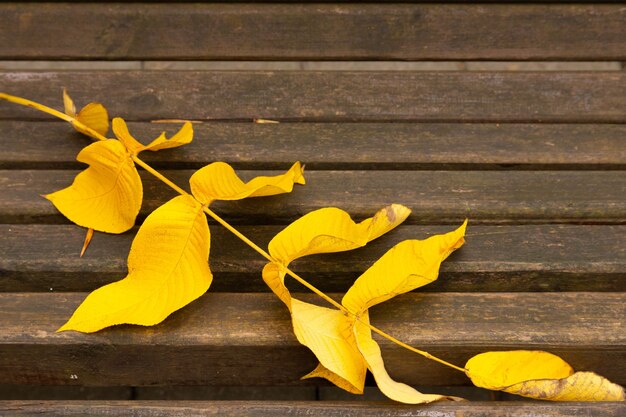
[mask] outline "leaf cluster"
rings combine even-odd
[[[91,103],[77,112],[71,97],[64,91],[65,114],[21,98],[0,94],[0,98],[40,109],[70,122],[76,130],[98,140],[78,153],[77,160],[89,165],[68,187],[46,196],[60,212],[77,225],[101,232],[122,233],[133,227],[143,201],[142,182],[137,170],[137,164],[182,194],[164,203],[146,218],[133,241],[128,258],[128,276],[95,290],[85,299],[59,331],[71,330],[89,333],[118,324],[155,325],[205,293],[213,280],[209,264],[210,236],[207,214],[229,229],[268,260],[262,272],[262,279],[290,311],[295,337],[316,355],[320,364],[303,378],[321,377],[352,393],[363,393],[367,370],[372,373],[381,391],[393,400],[412,404],[461,399],[435,394],[424,394],[405,384],[393,380],[386,370],[379,345],[372,336],[374,332],[413,352],[465,373],[476,386],[508,392],[532,398],[560,401],[624,401],[623,388],[591,372],[576,372],[561,358],[544,351],[515,351],[487,352],[474,356],[461,368],[401,342],[370,323],[369,308],[437,280],[441,263],[463,245],[467,220],[457,229],[422,240],[405,240],[391,248],[358,278],[338,303],[289,269],[290,262],[305,256],[357,249],[397,227],[410,215],[410,209],[396,203],[385,207],[369,218],[357,223],[342,209],[330,207],[315,210],[294,221],[272,239],[266,253],[208,208],[213,201],[268,196],[291,192],[296,184],[305,184],[303,165],[298,162],[281,175],[256,177],[246,183],[224,162],[212,163],[195,172],[190,179],[191,194],[186,192],[139,159],[139,153],[183,146],[193,140],[193,125],[187,121],[170,139],[164,133],[145,145],[133,137],[123,119],[113,118],[112,129],[116,139],[108,139],[109,119],[107,110],[100,103]],[[333,308],[318,306],[293,297],[285,282],[287,274],[325,299]]]

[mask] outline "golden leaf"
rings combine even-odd
[[[125,323],[149,326],[159,323],[172,313],[204,294],[211,284],[212,278],[208,263],[210,244],[210,236],[207,221],[201,205],[189,195],[174,198],[157,209],[147,218],[139,230],[132,244],[128,260],[129,274],[122,280],[102,287],[92,292],[78,308],[70,319],[59,331],[72,330],[84,332],[94,332],[106,327]]]
[[[88,168],[77,175],[72,185],[64,189],[45,196],[55,205],[58,210],[70,220],[78,225],[104,232],[115,233],[122,233],[134,226],[136,217],[142,204],[143,191],[141,180],[132,160],[121,143],[112,139],[94,143],[84,148],[77,156],[77,161],[89,164]]]
[[[622,401],[626,400],[623,388],[592,372],[574,372],[571,366],[556,355],[542,351],[520,351],[486,352],[473,357],[466,363],[467,374],[476,386],[495,390],[499,390],[531,398],[556,401]]]
[[[386,253],[355,281],[342,300],[342,304],[357,317],[353,322],[353,329],[358,347],[376,380],[378,386],[384,394],[390,398],[403,403],[416,404],[455,398],[434,394],[424,394],[405,384],[394,381],[388,374],[385,368],[380,348],[372,338],[371,331],[367,325],[369,321],[368,308],[431,282],[437,279],[440,265],[454,250],[463,245],[467,220],[458,229],[443,235],[436,235],[424,240],[407,240],[399,243]]]
[[[457,230],[441,235],[435,235],[423,240],[406,240],[398,244],[388,251],[363,274],[356,281],[343,298],[342,303],[347,309],[357,315],[372,306],[385,301],[395,296],[428,284],[437,279],[440,265],[452,252],[463,246],[467,220]]]
[[[116,137],[121,141],[131,154],[136,155],[145,150],[155,151],[172,148],[179,147],[189,143],[193,140],[193,128],[191,122],[185,122],[181,128],[175,135],[168,139],[164,131],[155,139],[147,145],[143,145],[132,136],[129,131],[126,122],[121,118],[113,118],[113,131]]]
[[[190,179],[191,192],[198,200],[207,205],[216,200],[239,200],[249,197],[255,197],[268,196],[291,192],[294,184],[305,184],[303,173],[304,169],[298,161],[286,173],[275,176],[258,176],[245,183],[238,177],[234,170],[229,164],[222,162],[215,162],[204,167],[194,173]]]
[[[355,339],[351,332],[351,322],[343,313],[337,310],[318,306],[292,298],[291,305],[292,320],[294,332],[299,342],[310,348],[319,360],[320,364],[316,369],[302,378],[324,377],[344,389],[352,393],[362,393],[364,385],[367,368],[362,356],[357,349]]]
[[[109,117],[106,109],[101,103],[89,103],[77,113],[75,105],[73,101],[65,89],[64,88],[63,93],[64,108],[66,114],[73,117],[86,126],[103,136],[105,136],[108,131],[109,125]],[[81,127],[72,123],[73,127],[79,132],[91,137],[98,138]]]
[[[377,238],[401,224],[410,215],[410,208],[397,204],[393,204],[380,210],[372,217],[365,220],[358,224],[353,221],[348,213],[338,208],[323,208],[309,213],[296,220],[276,235],[269,244],[269,252],[273,258],[287,265],[292,261],[300,257],[315,254],[338,252],[350,250],[365,246],[368,242]]]

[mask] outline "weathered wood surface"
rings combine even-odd
[[[109,385],[252,385],[301,384],[298,379],[315,366],[316,360],[306,348],[300,346],[293,335],[288,312],[273,294],[238,294],[210,292],[155,327],[121,326],[90,335],[73,332],[54,333],[86,295],[81,293],[50,294],[28,293],[0,293],[0,376],[5,383],[30,384]],[[472,355],[490,349],[545,349],[560,355],[577,370],[593,370],[617,383],[626,381],[626,293],[464,293],[408,294],[372,309],[372,323],[408,343],[458,364],[463,364]],[[468,384],[465,375],[415,355],[384,340],[380,342],[390,375],[411,384],[420,385]],[[308,294],[296,294],[298,298],[311,301],[319,300]]]
[[[440,279],[420,291],[626,291],[626,226],[573,226],[569,225],[475,226],[469,225],[465,246],[454,254],[442,265]],[[84,258],[78,257],[85,235],[84,229],[75,226],[55,225],[0,225],[0,291],[90,291],[102,285],[123,278],[127,273],[126,259],[135,230],[122,235],[96,234]],[[405,239],[423,239],[433,234],[452,230],[453,226],[403,226],[357,251],[304,258],[293,263],[293,268],[325,291],[345,291],[353,281],[393,245]],[[211,226],[212,241],[210,263],[215,278],[210,291],[269,291],[259,276],[266,261],[220,226]],[[282,226],[243,226],[239,230],[264,248]]]
[[[406,204],[414,211],[407,221],[414,224],[458,224],[468,216],[473,224],[490,223],[623,223],[626,217],[626,176],[622,171],[327,171],[307,171],[307,186],[298,186],[289,195],[249,199],[237,202],[217,202],[212,206],[232,222],[254,224],[271,224],[288,222],[310,211],[327,206],[337,206],[349,212],[356,218],[368,217],[382,207],[392,203]],[[70,170],[0,170],[0,182],[3,198],[0,202],[0,221],[4,223],[58,223],[67,221],[50,202],[39,196],[70,186],[77,172]],[[144,181],[144,203],[142,217],[176,194],[166,186],[142,170]],[[192,170],[162,171],[168,177],[185,189]],[[260,174],[278,174],[276,171],[239,171],[246,178]]]
[[[391,5],[307,4],[294,5],[160,4],[145,5],[98,3],[86,5],[52,4],[47,5],[1,4],[0,23],[0,56],[6,59],[48,59],[52,58],[97,59],[261,59],[270,60],[345,59],[458,60],[481,59],[502,60],[543,59],[584,60],[626,60],[626,11],[618,5],[473,5],[395,4]],[[168,29],[168,36],[163,36],[158,27]]]
[[[414,406],[383,403],[343,402],[287,402],[251,401],[205,402],[201,401],[183,402],[133,401],[127,402],[119,401],[102,402],[95,404],[90,402],[40,401],[36,402],[14,401],[2,401],[0,405],[0,412],[7,412],[14,416],[37,416],[43,413],[48,416],[112,416],[131,413],[137,417],[180,417],[193,415],[247,417],[288,416],[301,417],[305,416],[352,417],[431,417],[435,416],[458,417],[508,417],[531,416],[554,417],[581,417],[585,416],[604,417],[622,417],[626,412],[626,405],[621,403],[590,403],[508,402],[437,403],[424,406]]]
[[[207,120],[249,120],[261,118],[289,121],[444,121],[561,122],[587,123],[594,122],[626,122],[626,72],[575,72],[543,73],[521,72],[517,73],[495,72],[474,73],[452,72],[354,72],[328,71],[323,72],[261,71],[158,71],[152,72],[130,71],[79,71],[71,72],[0,72],[0,91],[29,98],[47,104],[58,104],[62,88],[67,87],[77,102],[100,101],[108,106],[112,115],[119,115],[131,120],[145,120],[179,118]],[[2,101],[0,108],[0,119],[47,119],[49,115]]]
[[[374,169],[378,170],[463,169],[626,169],[626,124],[518,124],[378,123],[284,123],[278,124],[222,123],[194,124],[194,142],[184,147],[169,151],[145,152],[140,156],[155,167],[180,168],[199,168],[218,159],[228,162],[238,168],[257,169],[274,169],[299,159],[310,169]],[[81,148],[91,143],[90,139],[77,133],[66,123],[48,122],[0,121],[0,131],[3,137],[3,151],[0,157],[0,168],[82,168],[75,158]],[[163,131],[174,134],[181,123],[129,123],[130,131],[145,144]]]

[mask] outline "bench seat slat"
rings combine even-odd
[[[99,71],[76,71],[69,72],[0,72],[0,91],[49,104],[60,103],[61,90],[66,86],[77,102],[100,101],[109,107],[111,114],[133,120],[144,120],[180,118],[207,120],[250,120],[257,118],[298,121],[419,121],[572,122],[576,123],[607,122],[626,123],[626,72],[558,72],[554,73],[510,72],[352,72],[330,71],[319,72],[267,71]],[[50,116],[3,101],[0,105],[0,119],[46,119]]]
[[[626,124],[459,124],[437,123],[291,123],[271,124],[233,123],[205,123],[194,125],[195,138],[193,144],[171,151],[145,152],[140,156],[155,167],[182,168],[198,168],[219,159],[228,162],[239,168],[258,169],[271,169],[282,168],[296,160],[306,163],[307,169],[445,169],[535,169],[539,168],[564,169],[626,169],[626,148],[623,141],[626,136]],[[3,134],[3,151],[0,157],[0,168],[81,168],[74,159],[81,148],[89,144],[90,140],[77,134],[65,123],[48,122],[0,121],[0,130]],[[173,135],[181,124],[130,123],[129,127],[134,136],[145,142],[156,137],[164,130]]]
[[[214,4],[125,4],[97,3],[93,4],[2,5],[0,16],[0,56],[11,59],[184,59],[339,60],[388,59],[411,60],[520,60],[524,59],[547,60],[623,60],[626,56],[626,12],[618,5],[476,5],[396,4],[382,5],[318,4],[283,5],[254,4],[242,5]],[[168,28],[167,37],[154,28]]]
[[[73,332],[54,333],[86,295],[81,293],[50,294],[32,293],[0,293],[0,374],[5,383],[71,384],[88,385],[254,385],[299,384],[298,378],[315,367],[314,356],[293,337],[288,311],[273,294],[238,294],[209,292],[182,310],[174,313],[164,323],[152,328],[121,326],[90,335]],[[593,370],[618,383],[626,381],[626,331],[623,319],[626,307],[626,294],[622,293],[411,293],[372,309],[372,322],[408,343],[458,364],[463,364],[470,356],[486,350],[511,349],[546,349],[560,355],[576,369]],[[413,385],[468,384],[462,374],[417,356],[384,340],[381,344],[389,373]],[[317,302],[318,298],[309,294],[297,294],[297,298]]]
[[[92,402],[42,401],[2,401],[0,405],[0,412],[5,411],[10,412],[14,416],[29,416],[42,413],[52,417],[81,416],[107,416],[124,414],[129,412],[138,417],[181,417],[189,415],[247,417],[286,416],[314,416],[377,417],[429,417],[436,415],[455,417],[511,417],[524,416],[563,417],[582,416],[581,412],[598,417],[620,417],[626,413],[626,405],[621,403],[593,403],[503,402],[438,403],[423,407],[374,403],[352,402],[325,402],[301,401],[297,402],[245,401],[225,401],[217,402],[195,401],[100,401],[97,405]]]
[[[292,194],[259,199],[250,199],[237,202],[217,202],[212,207],[232,221],[239,223],[267,224],[284,223],[315,209],[326,206],[339,206],[357,218],[368,217],[386,204],[401,203],[410,207],[414,212],[407,222],[415,224],[459,224],[467,216],[473,224],[490,223],[560,223],[564,222],[609,223],[623,223],[626,218],[626,176],[623,171],[364,171],[307,171],[307,186],[297,186]],[[56,210],[51,203],[40,196],[66,187],[72,183],[77,171],[67,170],[0,170],[0,182],[3,188],[3,198],[0,202],[0,223],[57,223],[67,221]],[[144,203],[141,213],[146,214],[176,194],[144,171]],[[165,171],[164,174],[185,188],[192,171],[184,170]],[[241,171],[243,177],[262,174],[278,174],[274,171]]]
[[[469,226],[464,248],[454,253],[442,266],[440,280],[425,287],[421,291],[626,291],[626,226],[533,225],[517,226]],[[77,256],[85,236],[84,229],[69,225],[0,225],[0,269],[1,273],[0,292],[27,291],[90,291],[100,286],[123,278],[127,273],[126,261],[130,244],[137,230],[121,235],[97,234],[83,258]],[[423,239],[432,234],[450,231],[452,226],[401,226],[397,230],[357,251],[304,258],[293,263],[293,268],[325,291],[343,291],[378,258],[396,243],[406,239]],[[211,291],[269,291],[259,276],[266,261],[220,226],[211,227],[212,242],[210,264],[215,277]],[[264,248],[282,226],[241,226],[240,231]]]

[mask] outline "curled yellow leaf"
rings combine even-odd
[[[294,332],[299,342],[310,348],[319,360],[321,364],[314,370],[302,378],[322,377],[327,379],[349,392],[360,394],[363,390],[367,368],[362,356],[357,348],[355,339],[351,331],[351,320],[338,310],[318,306],[295,299],[291,299],[291,306],[292,319]]]
[[[77,113],[75,105],[73,101],[65,89],[64,88],[63,93],[64,109],[66,114],[73,117],[86,126],[103,136],[105,136],[109,128],[109,117],[106,109],[101,103],[89,103]],[[72,123],[73,127],[79,132],[91,137],[97,138],[91,133],[76,124]]]
[[[428,284],[437,279],[441,263],[455,250],[463,246],[467,220],[462,226],[451,232],[441,235],[435,235],[423,240],[406,240],[398,244],[387,252],[359,277],[345,295],[341,303],[349,310],[357,315],[374,305],[385,301],[395,296]]]
[[[115,140],[106,140],[94,143],[84,148],[77,156],[77,161],[89,164],[88,168],[77,175],[72,185],[64,189],[45,196],[63,214],[71,221],[81,226],[99,231],[113,233],[122,233],[133,227],[142,203],[143,192],[141,180],[132,160],[121,143]]]
[[[360,316],[358,321],[353,321],[353,330],[358,348],[374,377],[377,385],[383,394],[396,401],[408,404],[419,404],[428,403],[445,399],[457,399],[437,394],[425,394],[420,392],[406,384],[395,381],[390,377],[385,368],[381,350],[377,342],[373,340],[370,328],[365,324],[369,322],[368,312],[366,311]]]
[[[378,211],[374,216],[356,224],[347,212],[337,208],[323,208],[309,213],[296,220],[276,235],[271,241],[268,248],[272,257],[285,265],[300,257],[315,254],[346,251],[361,247],[401,224],[410,215],[410,208],[397,204],[392,204]]]
[[[624,388],[592,372],[575,372],[570,365],[556,355],[542,351],[520,351],[487,352],[472,357],[465,366],[467,375],[476,386],[495,390],[499,390],[526,397],[545,400],[558,401],[622,401],[626,400]]]
[[[216,200],[239,200],[250,197],[268,196],[292,192],[294,184],[305,184],[305,180],[303,175],[304,169],[298,161],[287,172],[276,176],[259,176],[245,183],[239,178],[234,170],[229,164],[222,162],[215,162],[204,167],[194,173],[190,179],[191,192],[198,200],[207,205]]]
[[[118,140],[123,143],[130,153],[136,155],[145,150],[155,151],[165,149],[179,147],[189,143],[193,140],[193,125],[189,122],[185,122],[181,128],[175,135],[168,139],[164,131],[155,139],[147,145],[143,145],[130,134],[126,122],[121,118],[114,118],[112,124],[113,131]]]
[[[124,323],[149,326],[159,323],[172,313],[204,294],[211,284],[212,276],[208,263],[210,244],[210,236],[207,221],[200,204],[190,196],[177,196],[157,209],[144,221],[133,242],[128,260],[129,274],[124,279],[102,287],[92,292],[76,310],[70,320],[58,331],[73,330],[90,333],[103,328]]]

